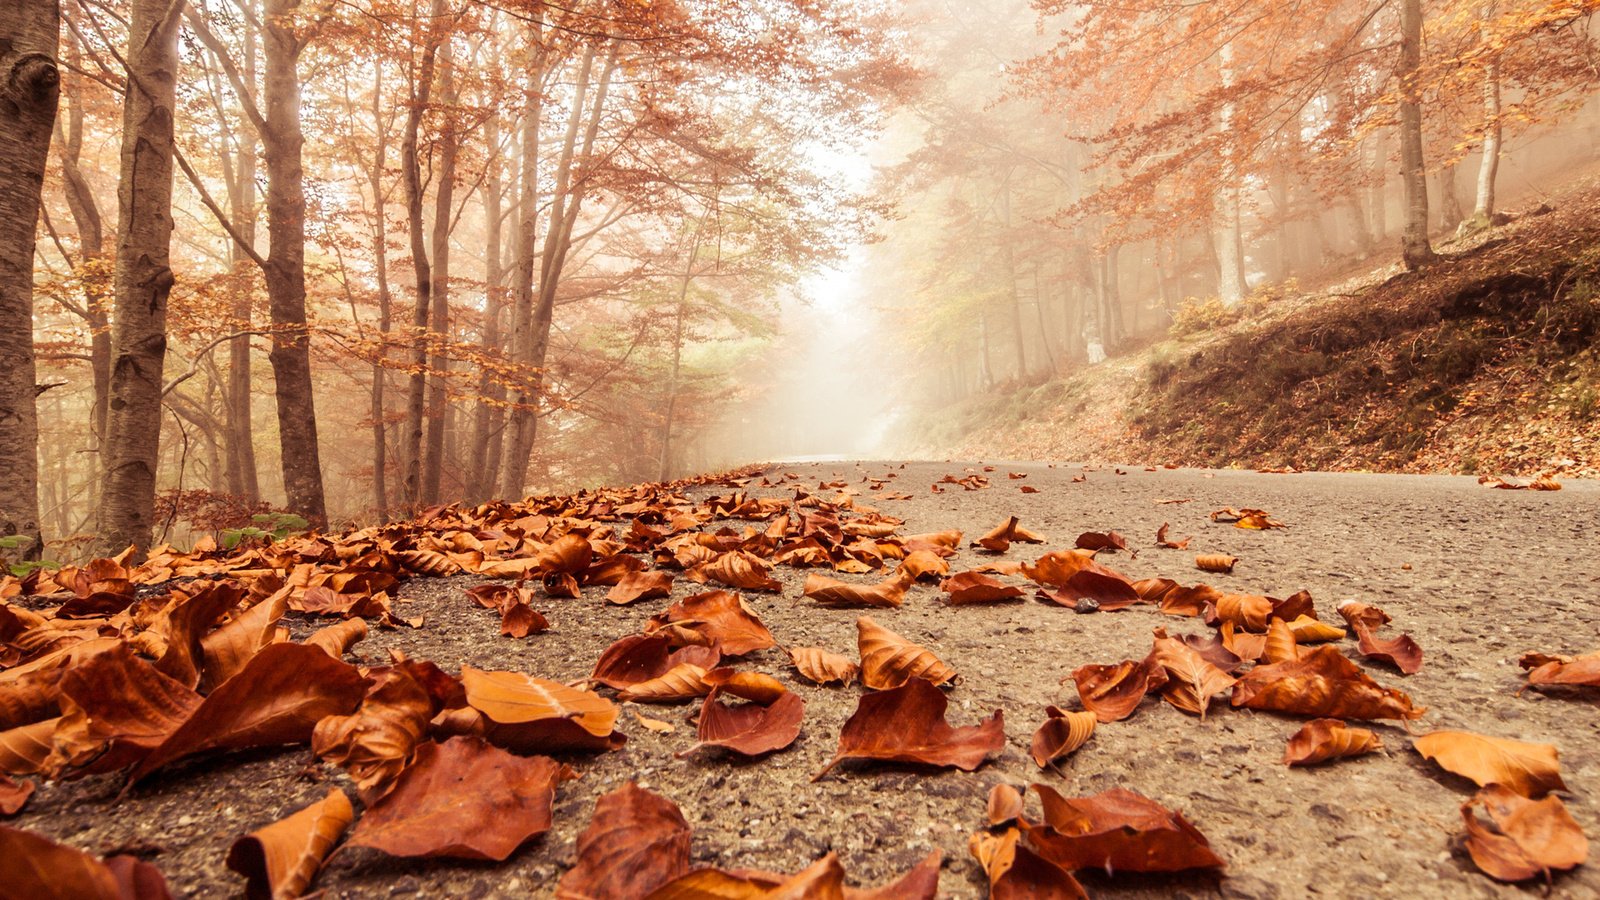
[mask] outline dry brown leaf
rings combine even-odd
[[[1268,664],[1273,664],[1298,660],[1302,653],[1294,632],[1286,622],[1274,616],[1270,621],[1264,641],[1260,659]],[[1225,623],[1225,627],[1232,627],[1234,623]]]
[[[732,706],[722,703],[721,699],[727,688],[719,686],[711,691],[701,706],[697,731],[698,743],[678,755],[687,756],[704,747],[720,747],[748,757],[760,756],[789,746],[798,736],[804,714],[805,702],[796,694],[785,691],[769,703],[748,702]]]
[[[0,816],[9,816],[14,815],[24,807],[36,788],[35,782],[30,780],[15,781],[8,776],[0,774]]]
[[[760,672],[743,672],[728,668],[719,668],[706,673],[705,682],[713,688],[720,688],[724,694],[763,704],[770,704],[787,692],[787,688],[775,678]]]
[[[1555,656],[1533,653],[1525,654],[1519,661],[1520,666],[1527,671],[1528,685],[1600,686],[1600,651],[1594,651],[1577,657]]]
[[[1327,624],[1309,616],[1302,615],[1286,623],[1298,643],[1304,644],[1342,640],[1346,636],[1344,630]]]
[[[710,561],[697,566],[690,570],[686,577],[703,583],[707,578],[729,587],[742,590],[777,592],[782,591],[782,584],[770,575],[770,564],[747,551],[737,550],[721,553]]]
[[[630,635],[619,640],[603,651],[590,678],[591,683],[601,683],[617,689],[623,689],[659,677],[680,664],[693,664],[706,671],[716,667],[722,655],[715,648],[699,645],[692,645],[673,650],[671,637],[664,633],[646,635]]]
[[[1168,680],[1165,669],[1148,659],[1139,661],[1126,660],[1114,665],[1085,665],[1071,673],[1081,700],[1087,710],[1094,713],[1099,722],[1106,723],[1122,720],[1132,714],[1149,691],[1162,688]]]
[[[1227,508],[1210,513],[1210,517],[1213,522],[1231,522],[1236,528],[1259,530],[1288,527],[1283,523],[1273,520],[1265,510],[1248,508],[1240,509]]]
[[[1489,785],[1460,808],[1467,831],[1466,848],[1474,862],[1483,872],[1500,881],[1514,882],[1540,876],[1549,881],[1552,870],[1571,869],[1588,861],[1588,842],[1581,829],[1558,797],[1552,796],[1536,801],[1528,799],[1501,785]],[[1474,810],[1480,804],[1489,815],[1493,826],[1484,824]]]
[[[1179,709],[1197,715],[1204,721],[1212,696],[1236,684],[1236,678],[1209,662],[1198,652],[1183,641],[1169,637],[1164,629],[1156,628],[1151,660],[1166,671],[1169,680],[1163,690],[1163,698]]]
[[[569,767],[542,756],[517,756],[474,737],[454,737],[441,744],[426,742],[417,748],[415,761],[403,771],[390,792],[366,810],[349,839],[348,846],[367,846],[398,857],[442,857],[502,861],[528,840],[549,830],[556,786],[579,776]]]
[[[1285,751],[1284,764],[1292,766],[1311,766],[1332,760],[1371,753],[1382,747],[1381,741],[1370,729],[1349,727],[1339,719],[1317,719],[1307,723],[1290,738]]]
[[[0,825],[0,894],[8,900],[169,900],[169,893],[158,869],[131,856],[114,856],[102,861],[72,846],[61,844],[35,833]]]
[[[1130,790],[1115,788],[1089,797],[1065,798],[1048,786],[1038,784],[1032,785],[1043,805],[1043,824],[1022,826],[1040,856],[1067,871],[1096,867],[1111,872],[1171,872],[1197,868],[1221,868],[1226,864],[1211,849],[1205,837],[1178,812],[1172,811]]]
[[[1354,627],[1358,638],[1358,649],[1365,657],[1389,663],[1406,675],[1414,674],[1421,669],[1423,662],[1423,650],[1407,633],[1395,638],[1382,639],[1374,637],[1369,627],[1363,624]]]
[[[241,670],[246,662],[264,647],[274,642],[277,635],[277,624],[287,609],[288,588],[274,593],[220,627],[201,638],[203,660],[201,686],[207,689],[213,688]]]
[[[948,561],[930,550],[916,550],[907,554],[898,567],[897,572],[906,572],[915,580],[938,580],[948,573],[950,567]]]
[[[987,604],[1023,598],[1026,594],[1021,587],[1005,584],[984,574],[969,571],[956,574],[943,580],[939,585],[939,589],[948,594],[947,602],[953,605]]]
[[[1260,633],[1266,631],[1269,619],[1273,617],[1275,611],[1271,599],[1264,596],[1255,595],[1221,594],[1214,599],[1215,623],[1230,622],[1246,630]]]
[[[335,844],[354,818],[353,806],[342,791],[334,788],[320,801],[235,841],[228,853],[226,861],[228,868],[246,877],[248,893],[252,896],[270,896],[276,898],[292,898],[304,895]]]
[[[1092,712],[1064,711],[1052,705],[1046,708],[1047,718],[1033,736],[1030,746],[1030,753],[1040,769],[1053,768],[1055,763],[1078,750],[1094,733],[1097,721],[1096,714]]]
[[[1401,691],[1380,686],[1334,647],[1326,645],[1303,650],[1300,659],[1257,667],[1245,673],[1234,688],[1232,705],[1321,718],[1391,719],[1410,720],[1422,717],[1426,709],[1414,706],[1410,698]]]
[[[136,656],[126,643],[88,658],[68,672],[61,683],[62,716],[51,739],[55,749],[47,768],[53,773],[65,773],[72,776],[117,770],[137,762],[181,727],[202,703],[202,698],[190,688],[158,671],[153,665]]]
[[[1071,874],[1034,853],[1027,847],[1018,843],[1020,832],[1015,828],[1007,828],[1000,836],[982,832],[972,835],[969,841],[969,849],[987,875],[990,886],[989,893],[990,900],[1087,900],[1087,894]]]
[[[875,691],[897,688],[914,679],[926,680],[936,686],[956,679],[956,672],[930,651],[877,624],[870,617],[857,618],[858,638],[862,683]]]
[[[575,865],[563,875],[555,890],[558,900],[628,900],[648,896],[652,891],[689,873],[691,830],[675,803],[639,787],[631,781],[599,798],[590,822],[577,841]]]
[[[640,725],[650,731],[660,734],[671,734],[676,732],[676,726],[668,722],[648,717],[644,715],[636,709],[629,710]]]
[[[1170,523],[1165,522],[1158,528],[1155,538],[1156,545],[1163,548],[1182,550],[1187,549],[1193,536],[1175,540],[1168,537]]]
[[[657,677],[633,684],[619,691],[618,700],[638,702],[671,703],[705,696],[712,689],[705,681],[707,670],[700,666],[690,663],[680,663]]]
[[[977,769],[988,756],[1002,749],[1005,742],[1003,715],[1000,709],[978,726],[952,728],[944,719],[948,701],[943,692],[929,682],[919,678],[912,678],[900,687],[861,696],[856,710],[842,728],[838,753],[811,781],[818,781],[844,759],[863,759],[955,767],[968,771]]]
[[[364,802],[371,803],[395,780],[428,730],[431,719],[439,711],[423,680],[418,678],[418,663],[407,661],[368,674],[375,680],[358,710],[350,716],[328,716],[317,723],[312,735],[312,750],[316,755],[349,771]]]
[[[1231,573],[1238,561],[1237,557],[1223,553],[1215,554],[1201,554],[1196,556],[1195,561],[1197,568],[1203,571],[1214,573]]]
[[[835,683],[847,685],[853,682],[860,672],[860,668],[856,663],[841,655],[818,648],[803,647],[787,649],[791,660],[802,676],[819,685]]]
[[[622,576],[607,594],[606,598],[611,604],[626,605],[639,600],[664,598],[670,596],[674,576],[669,572],[658,570],[630,572]]]
[[[627,739],[613,730],[619,711],[614,704],[595,693],[519,673],[483,671],[463,665],[461,678],[467,704],[482,713],[488,722],[487,738],[493,743],[522,752],[606,751],[620,748]]]
[[[1102,550],[1123,551],[1129,552],[1131,556],[1136,557],[1137,553],[1128,546],[1126,538],[1115,531],[1107,532],[1085,532],[1079,535],[1075,542],[1075,548],[1097,552]]]
[[[1446,770],[1469,779],[1481,786],[1500,784],[1526,797],[1542,796],[1550,790],[1567,790],[1561,776],[1557,749],[1553,745],[1532,743],[1459,731],[1436,731],[1416,739],[1412,745],[1421,755],[1433,761]]]
[[[320,629],[308,636],[303,643],[308,646],[319,647],[335,659],[340,659],[356,643],[366,638],[369,633],[367,623],[362,618],[352,618]]]
[[[900,606],[903,602],[906,590],[913,580],[912,574],[899,569],[892,577],[873,585],[856,585],[816,573],[808,574],[803,589],[803,595],[829,607],[877,607],[892,608]]]
[[[1024,807],[1023,796],[1016,788],[1004,783],[993,785],[988,795],[987,812],[988,824],[993,827],[1013,822],[1022,814]]]
[[[739,656],[776,645],[772,635],[738,595],[727,591],[714,591],[687,597],[650,619],[645,630],[650,633],[673,625],[700,635],[707,643],[720,645],[721,653],[728,656]]]
[[[1391,621],[1391,617],[1381,609],[1353,600],[1346,600],[1339,603],[1336,608],[1341,615],[1353,629],[1360,625],[1365,625],[1369,628],[1375,630]]]
[[[1258,635],[1239,631],[1233,622],[1220,623],[1219,634],[1225,647],[1243,662],[1254,662],[1263,659],[1265,654],[1268,635]],[[1292,633],[1284,632],[1286,636],[1292,639]]]
[[[61,718],[57,717],[0,732],[0,773],[12,775],[29,775],[40,773],[53,752],[52,737]]]
[[[183,757],[215,749],[238,749],[308,742],[315,725],[325,716],[347,714],[356,708],[364,696],[367,682],[355,668],[332,658],[320,648],[285,643],[271,645],[258,652],[239,673],[213,691],[174,732],[131,769],[128,778],[129,786],[154,771]]]

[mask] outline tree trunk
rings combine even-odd
[[[382,109],[382,81],[380,76],[374,83],[372,109],[376,135],[373,162],[368,174],[374,205],[373,253],[379,305],[378,348],[373,364],[370,409],[373,449],[373,497],[379,521],[386,521],[390,506],[387,449],[387,423],[386,391],[388,379],[387,357],[392,321],[392,297],[388,277],[388,254],[386,208],[383,182],[387,153],[388,131],[383,124]]]
[[[1236,112],[1233,102],[1226,102],[1221,109],[1221,129],[1223,138],[1221,184],[1216,196],[1218,224],[1216,250],[1219,263],[1219,296],[1224,304],[1233,305],[1242,301],[1247,289],[1243,263],[1240,175],[1236,154],[1234,121]],[[1236,75],[1233,65],[1233,49],[1231,42],[1224,45],[1220,54],[1222,86],[1227,91],[1235,85]]]
[[[175,280],[169,265],[172,208],[175,94],[178,69],[178,34],[183,4],[159,0],[135,0],[131,8],[120,176],[118,244],[113,278],[114,314],[113,354],[103,487],[98,526],[100,551],[111,554],[133,544],[141,554],[151,549],[155,484],[158,464],[168,296]]]
[[[264,11],[264,72],[265,128],[262,139],[268,181],[267,208],[270,255],[265,272],[274,337],[269,357],[275,380],[282,471],[288,509],[310,521],[314,527],[325,527],[327,522],[309,356],[304,258],[306,208],[302,154],[304,140],[301,123],[298,60],[303,47],[293,18],[302,0],[266,0]]]
[[[44,172],[58,106],[61,77],[57,66],[60,20],[57,0],[38,0],[24,4],[8,3],[0,10],[0,158],[6,161],[0,168],[0,534],[28,538],[22,557],[37,560],[42,548],[38,495],[38,433],[36,369],[33,341],[33,272],[36,228],[39,220]],[[167,119],[168,148],[171,140],[170,114]],[[135,25],[145,24],[136,14]]]
[[[544,73],[546,57],[542,33],[536,28],[531,35],[526,66],[518,222],[516,240],[516,265],[513,289],[512,359],[519,366],[524,366],[531,353],[534,299],[534,271],[537,258],[538,188],[538,161]],[[499,493],[504,500],[521,498],[526,468],[526,452],[518,453],[522,434],[532,426],[527,421],[535,412],[523,404],[528,392],[519,390],[518,403],[509,414],[510,439],[504,447]]]
[[[500,161],[500,130],[498,113],[491,113],[485,124],[485,142],[490,151],[486,166],[483,201],[486,226],[485,283],[485,306],[481,347],[484,355],[490,358],[501,353],[501,320],[504,310],[502,247],[502,206],[505,192]],[[478,401],[474,409],[472,435],[468,451],[466,500],[476,503],[484,501],[495,487],[499,461],[498,445],[503,431],[503,403],[505,394],[502,381],[486,366],[481,368],[477,386]]]
[[[454,187],[459,140],[455,107],[457,100],[450,43],[446,40],[439,50],[440,98],[443,113],[438,143],[438,160],[435,181],[435,207],[431,238],[430,331],[437,343],[428,375],[427,420],[422,479],[422,499],[425,506],[442,502],[441,486],[444,466],[446,428],[449,416],[448,397],[449,342],[451,333],[449,302],[450,252],[449,241],[453,223]]]
[[[1038,260],[1035,256],[1031,261],[1031,272],[1033,288],[1033,296],[1036,313],[1036,321],[1041,345],[1047,368],[1047,375],[1054,377],[1058,370],[1058,365],[1050,341],[1050,332],[1046,316],[1043,289],[1041,283]]]
[[[1420,67],[1423,24],[1422,0],[1401,0],[1401,35],[1399,68],[1400,96],[1399,112],[1402,173],[1406,210],[1405,228],[1402,239],[1403,263],[1408,270],[1415,270],[1431,262],[1435,257],[1428,235],[1429,213],[1423,143],[1423,119],[1420,102],[1418,76]]]
[[[402,172],[406,195],[409,233],[417,295],[412,318],[413,340],[407,399],[407,415],[402,445],[402,457],[405,461],[404,498],[408,506],[417,507],[423,500],[422,452],[423,448],[431,296],[433,283],[423,219],[424,196],[419,155],[419,142],[423,116],[430,102],[437,54],[441,42],[447,39],[443,25],[446,0],[432,0],[420,65],[412,74],[411,100],[402,147]]]
[[[1461,206],[1456,178],[1457,168],[1455,164],[1442,167],[1437,173],[1440,201],[1440,217],[1439,228],[1441,232],[1451,232],[1464,220],[1464,213]]]
[[[66,199],[79,236],[79,275],[84,288],[84,318],[91,331],[91,372],[94,395],[91,424],[96,454],[103,454],[109,398],[111,351],[110,323],[105,292],[107,285],[101,265],[104,252],[104,226],[97,199],[81,168],[81,157],[84,114],[83,75],[72,75],[65,79],[63,85],[70,102],[66,127],[62,136],[60,158],[62,165]],[[98,482],[102,470],[101,459],[97,459],[93,481]],[[69,62],[75,62],[80,55],[69,51]]]
[[[1490,63],[1485,69],[1483,86],[1484,136],[1481,161],[1477,181],[1475,203],[1469,226],[1475,231],[1492,226],[1496,197],[1496,182],[1502,144],[1501,95],[1500,72],[1498,64]],[[1485,16],[1493,15],[1494,3],[1486,7]]]
[[[227,477],[228,491],[253,504],[260,496],[258,468],[255,454],[252,407],[251,336],[242,335],[229,342],[229,363],[226,394]],[[229,183],[229,216],[241,238],[254,245],[257,231],[256,173],[258,140],[251,129],[242,129],[237,133],[236,162]],[[254,292],[251,285],[254,261],[236,242],[230,246],[230,260],[236,281],[231,312],[235,328],[240,331],[252,330]],[[254,90],[257,79],[257,38],[253,26],[245,25],[243,76],[249,89]],[[251,16],[255,13],[255,0],[245,0]]]

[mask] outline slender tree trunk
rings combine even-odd
[[[252,407],[251,336],[242,335],[229,342],[229,360],[226,410],[228,490],[252,503],[260,498],[258,467],[255,452]],[[234,177],[229,180],[229,215],[241,237],[254,246],[257,229],[256,177],[258,139],[250,128],[236,131],[237,150]],[[231,312],[236,328],[241,331],[252,330],[254,292],[251,287],[254,260],[236,243],[230,246],[232,270],[236,280]],[[252,91],[257,82],[257,37],[253,27],[245,24],[243,77]],[[250,13],[255,13],[255,0],[245,0]]]
[[[531,34],[525,86],[518,221],[516,241],[516,265],[513,292],[512,358],[522,370],[519,381],[532,378],[525,368],[532,354],[537,248],[539,157],[544,70],[547,58],[542,32],[536,30]],[[537,410],[527,403],[529,392],[524,389],[518,392],[516,406],[510,411],[508,428],[511,432],[504,448],[499,493],[505,499],[520,499],[524,487],[527,459],[527,451],[518,452],[524,446],[531,447],[531,437],[525,445],[521,436],[532,431],[531,419]]]
[[[435,178],[435,207],[431,238],[430,331],[438,343],[431,360],[427,401],[427,419],[422,478],[422,500],[425,505],[440,504],[445,451],[445,434],[449,416],[448,397],[449,342],[451,333],[449,302],[450,254],[449,240],[453,222],[454,185],[459,144],[455,106],[457,100],[450,43],[446,40],[439,49],[440,97],[443,114],[438,143],[438,160]]]
[[[1217,255],[1220,267],[1219,296],[1224,304],[1233,305],[1242,301],[1247,291],[1243,262],[1240,175],[1234,138],[1236,110],[1233,103],[1227,101],[1221,109],[1221,129],[1223,138],[1221,184],[1216,196],[1217,234]],[[1233,62],[1234,51],[1231,42],[1224,45],[1221,52],[1221,77],[1224,90],[1231,89],[1237,80]]]
[[[62,166],[66,199],[79,236],[80,259],[78,265],[80,279],[85,289],[84,304],[85,320],[91,331],[91,373],[94,397],[90,424],[97,456],[93,481],[98,484],[103,468],[102,462],[109,398],[111,355],[111,333],[106,294],[107,282],[104,270],[104,225],[98,202],[81,166],[84,113],[83,75],[72,75],[65,79],[63,85],[69,99],[68,116],[59,154]],[[80,55],[69,50],[69,62],[76,62]]]
[[[1405,227],[1402,240],[1403,262],[1408,270],[1415,270],[1431,262],[1435,257],[1428,235],[1429,213],[1423,142],[1423,119],[1419,94],[1418,73],[1420,68],[1423,21],[1422,0],[1401,0],[1401,44],[1399,68],[1400,96],[1399,112],[1402,173],[1406,210]]]
[[[386,392],[388,380],[387,358],[392,322],[392,297],[388,277],[388,249],[386,207],[383,180],[387,156],[388,132],[382,123],[382,81],[380,76],[373,86],[372,110],[376,134],[373,162],[368,174],[374,205],[373,254],[379,306],[378,347],[372,368],[372,382],[370,408],[373,448],[373,480],[374,502],[379,521],[387,521],[390,506],[387,449],[387,419]]]
[[[1469,227],[1476,231],[1492,226],[1496,197],[1496,183],[1502,144],[1501,94],[1500,71],[1498,63],[1491,63],[1485,68],[1483,90],[1484,134],[1481,161],[1477,181],[1475,203]],[[1486,6],[1485,17],[1493,15],[1495,5],[1491,3]]]
[[[1442,232],[1453,231],[1464,219],[1464,213],[1461,206],[1456,176],[1458,167],[1454,164],[1440,168],[1437,174],[1440,202],[1440,218],[1439,227]]]
[[[499,155],[500,129],[498,115],[492,113],[485,123],[485,143],[489,149],[483,199],[486,226],[485,283],[485,307],[481,349],[487,358],[501,353],[501,322],[505,304],[503,285],[504,273],[502,261],[502,206],[505,192]],[[503,431],[504,386],[488,366],[481,368],[477,386],[478,401],[474,409],[472,435],[468,451],[466,499],[476,504],[485,500],[496,485],[499,457],[498,445]]]
[[[1036,256],[1030,261],[1033,289],[1033,296],[1036,313],[1036,321],[1041,345],[1047,368],[1047,374],[1053,376],[1058,370],[1057,362],[1050,341],[1050,330],[1047,323],[1043,289],[1041,283],[1038,260]]]
[[[666,400],[656,478],[662,483],[669,480],[672,470],[673,431],[681,376],[682,354],[685,339],[687,314],[689,310],[689,294],[695,274],[695,266],[702,242],[703,230],[713,210],[708,205],[697,225],[690,245],[680,286],[680,292],[676,309],[672,364],[667,387]]]
[[[447,39],[443,25],[446,6],[445,0],[432,0],[420,64],[412,74],[411,102],[401,149],[403,177],[406,195],[409,233],[417,297],[413,313],[413,346],[407,398],[407,415],[402,445],[402,457],[405,461],[404,496],[407,505],[414,507],[424,501],[423,451],[430,315],[433,283],[423,219],[424,197],[419,150],[422,119],[430,102],[439,45]]]
[[[264,8],[264,91],[266,128],[262,136],[268,183],[267,208],[270,255],[265,272],[274,335],[269,357],[275,380],[282,471],[288,509],[304,517],[316,527],[325,527],[327,521],[310,366],[304,258],[306,208],[302,154],[304,140],[301,123],[298,60],[303,48],[294,19],[301,0],[266,0]]]
[[[169,265],[176,81],[178,73],[178,34],[183,4],[160,0],[135,0],[131,7],[119,197],[118,245],[113,280],[115,322],[104,479],[98,527],[101,550],[115,553],[130,544],[146,552],[152,543],[155,487],[158,464],[168,296],[175,280]]]
[[[1011,221],[1010,179],[1009,173],[1000,186],[1001,236],[1002,263],[1007,284],[1011,321],[1014,337],[1018,380],[1026,380],[1029,374],[1026,347],[1026,334],[1022,323],[1021,302],[1017,285],[1017,276]]]
[[[5,161],[0,167],[0,534],[28,538],[23,557],[37,560],[42,548],[38,493],[38,432],[36,366],[33,342],[33,267],[45,167],[59,102],[60,78],[58,64],[60,16],[57,0],[38,0],[22,4],[8,3],[0,9],[0,158]],[[146,23],[135,13],[135,27]],[[170,118],[167,127],[168,148],[171,140]]]

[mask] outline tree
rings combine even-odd
[[[151,547],[162,414],[163,371],[167,345],[167,304],[175,280],[170,265],[176,84],[178,73],[178,35],[184,3],[167,0],[134,0],[130,14],[120,175],[118,240],[113,280],[114,322],[110,397],[98,531],[102,548],[113,553],[131,544],[143,552]]]
[[[1401,32],[1398,69],[1401,170],[1406,212],[1402,258],[1407,269],[1415,270],[1430,263],[1436,257],[1429,239],[1429,208],[1423,140],[1423,125],[1420,75],[1422,51],[1423,19],[1422,0],[1401,0]]]
[[[36,369],[33,342],[33,274],[36,224],[39,220],[45,166],[58,107],[60,76],[57,61],[60,13],[57,0],[40,0],[28,3],[9,3],[0,9],[0,157],[6,161],[0,169],[0,533],[27,537],[26,557],[37,558],[42,548],[38,500],[38,435]]]

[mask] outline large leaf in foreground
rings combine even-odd
[[[247,893],[252,897],[294,898],[304,895],[334,846],[354,817],[353,806],[342,791],[334,788],[321,800],[283,819],[238,839],[229,850],[226,861],[227,867],[247,877]]]
[[[880,690],[896,688],[912,680],[925,680],[936,685],[952,681],[957,673],[930,651],[879,625],[870,618],[864,616],[858,618],[857,623],[862,682],[866,687]]]
[[[560,879],[555,895],[562,900],[632,900],[649,895],[653,890],[688,873],[691,829],[674,802],[641,788],[631,781],[599,798],[589,824],[577,840],[577,863]]]
[[[950,726],[944,718],[948,702],[943,692],[926,680],[914,678],[900,687],[862,696],[855,712],[842,728],[838,753],[812,780],[817,781],[844,759],[864,759],[961,768],[969,772],[977,769],[988,756],[1002,749],[1005,741],[1002,711],[998,710],[980,725],[957,728]]]
[[[0,898],[7,900],[164,900],[169,897],[163,878],[155,867],[129,856],[117,856],[101,861],[76,848],[28,831],[0,826]]]
[[[1019,844],[1020,830],[1010,828],[998,835],[983,833],[974,834],[969,841],[969,849],[989,879],[991,900],[1088,900],[1082,887],[1070,873]]]
[[[446,857],[502,861],[526,841],[549,830],[556,785],[578,776],[571,768],[543,756],[519,757],[475,737],[455,737],[441,744],[429,742],[418,746],[414,761],[400,775],[391,791],[365,812],[347,843],[352,846],[368,846],[399,857]]]
[[[1171,872],[1197,868],[1220,868],[1226,864],[1211,849],[1205,837],[1180,814],[1132,791],[1118,787],[1089,797],[1065,798],[1047,785],[1037,784],[1033,786],[1043,805],[1043,825],[1023,825],[1031,844],[1043,858],[1068,871],[1096,867],[1108,871]]]
[[[246,748],[308,742],[317,723],[327,716],[347,714],[356,708],[364,697],[367,680],[352,666],[334,659],[320,648],[294,644],[273,644],[259,651],[239,673],[220,686],[197,707],[186,721],[129,772],[129,784],[178,759],[210,750]]]

